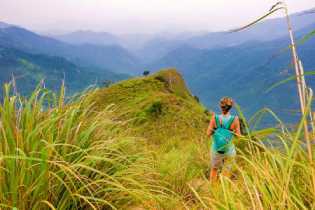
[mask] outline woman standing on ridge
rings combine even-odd
[[[236,151],[235,146],[232,141],[234,135],[238,137],[242,136],[241,135],[240,128],[240,122],[238,117],[230,114],[230,110],[233,106],[233,99],[225,97],[220,100],[220,106],[222,113],[221,115],[213,114],[209,126],[207,130],[207,135],[213,139],[211,150],[211,169],[209,177],[210,181],[216,180],[218,176],[218,172],[222,171],[223,167],[226,169],[222,174],[229,176],[230,172],[232,168],[232,164],[236,155]]]

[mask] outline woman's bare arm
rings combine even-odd
[[[216,126],[215,123],[215,115],[213,114],[210,121],[207,131],[207,136],[210,137],[214,132]]]
[[[233,125],[234,129],[233,127],[234,134],[238,137],[241,137],[242,135],[241,136],[240,125],[240,121],[238,117],[236,115],[234,122],[233,121],[234,127]]]

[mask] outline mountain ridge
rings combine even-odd
[[[248,42],[238,46],[212,49],[202,49],[194,48],[188,45],[182,47],[174,50],[146,68],[156,70],[171,66],[180,70],[194,94],[200,97],[201,101],[208,106],[215,108],[217,103],[213,103],[219,100],[221,96],[226,95],[233,96],[242,106],[247,116],[266,106],[279,111],[286,108],[294,109],[298,109],[295,82],[292,81],[277,88],[268,93],[264,92],[272,85],[292,75],[290,63],[291,57],[289,47],[289,37],[283,37],[277,40],[266,42]],[[298,51],[301,59],[304,65],[305,71],[314,69],[315,65],[313,57],[315,53],[315,41],[312,37],[307,43],[298,45]],[[315,24],[296,32],[297,37],[301,37],[315,28]],[[290,113],[279,114],[290,122],[293,118]],[[315,84],[311,76],[307,77],[310,87],[315,88]]]
[[[287,27],[284,16],[277,18],[272,18],[266,20],[238,33],[232,33],[228,30],[224,31],[191,33],[180,33],[177,35],[169,35],[170,31],[149,36],[136,35],[138,41],[133,40],[133,45],[127,44],[121,36],[116,35],[115,43],[124,47],[134,54],[146,64],[159,59],[168,53],[181,45],[190,45],[196,48],[203,48],[207,49],[225,47],[240,45],[247,42],[256,41],[270,41],[275,40],[287,35]],[[310,25],[315,23],[315,13],[312,13],[313,9],[303,11],[291,14],[290,15],[294,31],[298,31]],[[97,41],[90,38],[89,43],[94,43]],[[105,38],[102,42],[106,42]],[[76,39],[74,35],[73,39]],[[98,31],[95,36],[99,33]]]
[[[120,45],[118,40],[117,37],[109,33],[105,32],[97,32],[86,30],[78,30],[80,31],[76,31],[69,33],[52,37],[54,38],[61,41],[72,44],[79,45],[85,44],[102,45],[108,46],[109,45]]]
[[[44,55],[45,54],[32,54],[12,48],[0,47],[0,81],[2,84],[10,82],[14,78],[18,91],[23,95],[29,95],[35,87],[44,81],[46,87],[51,90],[58,91],[64,80],[67,91],[67,95],[71,95],[77,92],[82,91],[90,85],[103,85],[103,82],[108,81],[114,82],[118,80],[127,78],[127,75],[119,75],[106,70],[102,70],[98,72],[93,72],[93,70],[80,67],[61,57]]]
[[[46,36],[42,36],[22,28],[14,26],[4,28],[0,28],[0,46],[15,48],[24,51],[31,53],[45,54],[53,56],[58,56],[63,57],[73,62],[85,67],[90,66],[105,68],[115,72],[122,73],[132,72],[133,70],[137,69],[138,64],[138,60],[127,51],[119,46],[98,46],[89,44],[79,45],[71,45]]]

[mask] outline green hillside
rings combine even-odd
[[[130,130],[131,134],[154,140],[156,142],[167,139],[177,138],[190,141],[192,137],[196,138],[204,136],[209,117],[206,110],[191,94],[187,88],[180,74],[174,69],[164,70],[150,76],[131,79],[117,83],[108,88],[97,91],[93,97],[94,102],[97,110],[105,110],[108,106],[112,106],[117,120],[122,121],[129,120],[124,126]]]
[[[93,71],[94,68],[80,67],[69,61],[61,57],[44,55],[45,54],[33,54],[12,48],[0,47],[0,80],[1,84],[11,81],[13,76],[16,81],[18,91],[24,95],[29,95],[37,85],[43,81],[48,89],[55,90],[59,90],[63,79],[67,88],[67,94],[71,95],[84,89],[91,85],[101,85],[105,81],[117,81],[129,77],[126,75],[114,73],[110,71],[97,69]]]
[[[220,176],[217,182],[208,182],[208,173],[210,161],[209,140],[204,134],[209,118],[205,109],[190,93],[179,73],[173,69],[161,71],[153,75],[122,81],[107,88],[93,90],[75,98],[69,103],[65,104],[63,87],[58,95],[45,89],[37,88],[29,98],[14,95],[10,95],[10,85],[5,85],[5,96],[0,106],[0,188],[0,208],[24,210],[31,209],[128,209],[133,210],[218,209],[314,209],[315,175],[314,161],[306,151],[300,123],[298,129],[289,131],[279,122],[279,128],[251,132],[239,140],[235,139],[238,153],[232,177]],[[266,146],[266,140],[278,142],[278,147]]]

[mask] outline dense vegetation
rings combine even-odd
[[[207,172],[209,165],[209,141],[203,134],[210,116],[188,91],[180,75],[174,69],[147,76],[124,81],[104,89],[99,89],[86,93],[67,104],[64,103],[64,89],[57,95],[45,89],[39,88],[28,98],[12,95],[9,85],[5,86],[5,96],[0,108],[1,131],[0,136],[0,205],[2,209],[153,209],[315,209],[314,164],[305,151],[305,142],[301,141],[301,124],[294,130],[288,131],[279,120],[279,128],[249,131],[247,136],[239,140],[235,140],[238,146],[238,156],[233,178],[221,177],[217,183],[208,183]]]

